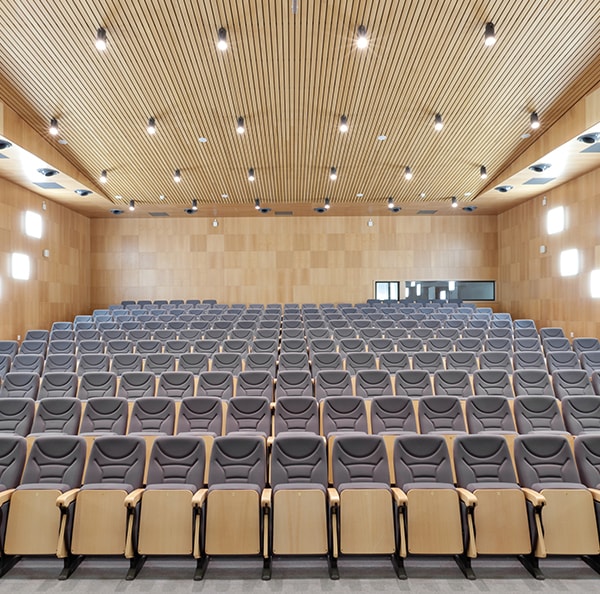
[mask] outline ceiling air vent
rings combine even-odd
[[[153,217],[169,217],[170,215],[168,213],[164,212],[149,212],[148,214]],[[186,211],[188,210],[192,210],[190,209],[186,209]]]
[[[417,215],[433,215],[437,213],[437,210],[419,210],[417,213]]]
[[[476,210],[478,206],[474,205],[470,205],[463,207],[463,209],[462,210],[466,212],[472,212]]]
[[[588,133],[580,136],[576,139],[579,141],[586,144],[593,144],[600,141],[600,132],[591,132],[593,133]]]
[[[293,211],[275,211],[274,214],[276,216],[293,216]],[[261,211],[265,210],[266,209],[261,209]]]

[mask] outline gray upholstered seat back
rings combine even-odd
[[[529,351],[518,351],[513,354],[513,366],[516,371],[522,371],[539,370],[547,372],[547,368],[542,351],[533,350]]]
[[[412,353],[424,350],[424,344],[422,338],[402,338],[397,341],[397,351],[407,353]]]
[[[552,372],[552,384],[556,397],[562,400],[565,396],[588,395],[594,395],[594,391],[587,372],[581,369],[563,369]]]
[[[418,413],[420,429],[423,434],[437,431],[441,432],[446,431],[465,431],[465,423],[460,402],[458,397],[446,395],[438,395],[434,396],[424,396],[419,400]]]
[[[452,369],[454,370],[439,370],[435,372],[433,376],[434,388],[434,393],[438,395],[450,395],[464,397],[472,395],[473,393],[468,373],[463,370]]]
[[[563,417],[567,431],[573,435],[578,435],[588,432],[598,432],[600,435],[600,398],[595,395],[591,396],[568,396],[562,399],[562,411]]]
[[[552,396],[520,396],[514,400],[514,412],[517,429],[519,433],[523,434],[535,431],[566,431],[559,409],[557,399]]]
[[[389,470],[387,453],[384,441],[381,436],[352,433],[337,436],[333,443],[332,452],[332,465],[333,485],[337,490],[342,485],[347,485],[353,483],[361,484],[368,483],[390,484]]]
[[[395,374],[399,371],[404,370],[410,370],[410,360],[407,353],[403,352],[389,351],[391,352],[381,353],[379,355],[379,369],[385,369],[391,373],[389,374]]]
[[[512,374],[513,370],[512,360],[510,355],[508,352],[500,351],[489,351],[479,354],[479,365],[481,369],[504,369],[507,373]]]
[[[142,372],[143,360],[141,355],[137,353],[118,353],[112,356],[111,370],[117,375],[120,376],[126,372]]]
[[[47,483],[66,485],[68,489],[80,487],[85,462],[86,450],[86,442],[82,437],[67,435],[42,435],[35,440],[30,451],[20,484],[28,484]]]
[[[14,435],[0,434],[0,490],[11,489],[16,487],[20,482],[25,464],[27,447],[26,441],[22,436]]]
[[[114,398],[93,398],[88,401],[84,410],[79,431],[80,434],[95,433],[111,433],[124,436],[127,425],[128,407],[126,398]]]
[[[412,365],[414,369],[424,370],[431,374],[432,374],[436,371],[444,369],[444,364],[441,352],[432,352],[426,351],[424,352],[417,352],[412,355]]]
[[[223,406],[221,398],[212,396],[203,396],[201,397],[192,397],[183,399],[180,406],[177,424],[177,433],[187,433],[191,432],[206,433],[217,435],[221,435],[223,423]]]
[[[437,483],[452,484],[453,480],[450,459],[445,439],[441,436],[431,435],[407,435],[400,436],[395,440],[393,457],[396,483],[400,488],[416,483]]]
[[[271,458],[271,484],[275,489],[278,485],[299,483],[319,485],[326,489],[327,485],[327,458],[325,442],[320,436],[308,433],[286,433],[276,437],[273,442]]]
[[[132,433],[157,432],[172,435],[174,431],[175,417],[175,401],[168,397],[151,397],[136,399],[131,412],[128,433]]]
[[[544,364],[544,369],[517,369],[513,374],[513,387],[516,395],[552,395],[553,392],[548,373]]]
[[[458,436],[453,443],[453,452],[458,486],[467,488],[476,483],[516,483],[517,480],[509,450],[506,440],[502,436],[487,434],[471,435]]]
[[[328,397],[334,396],[353,395],[352,381],[349,371],[343,370],[325,369],[317,373],[315,379],[315,395],[318,400]]]
[[[41,375],[44,367],[44,363],[45,359],[43,354],[18,354],[12,359],[11,370],[13,372],[33,372]]]
[[[44,371],[45,373],[52,372],[75,372],[77,367],[77,357],[73,354],[50,354],[46,356]]]
[[[417,431],[415,410],[411,399],[406,397],[398,396],[380,396],[372,398],[370,411],[371,419],[372,433],[376,434],[388,432],[415,432]]]
[[[129,399],[135,399],[145,397],[154,397],[156,382],[154,373],[145,371],[139,372],[126,372],[121,376],[117,396]]]
[[[576,462],[582,483],[588,487],[598,489],[600,488],[600,433],[596,434],[582,435],[576,437],[574,444],[574,450]]]
[[[296,432],[301,431],[319,434],[319,425],[318,404],[315,398],[308,396],[288,396],[278,399],[275,407],[274,420],[274,429],[275,435],[284,432]]]
[[[368,350],[373,353],[380,354],[378,353],[393,351],[394,349],[394,343],[392,339],[388,338],[371,338],[368,342]]]
[[[81,377],[78,393],[79,400],[86,400],[98,397],[115,397],[117,388],[117,378],[116,374],[107,371],[95,372],[90,371],[83,374]]]
[[[186,397],[193,397],[195,393],[195,386],[194,377],[192,373],[188,371],[166,371],[160,374],[157,389],[157,396],[164,396],[179,399]]]
[[[179,357],[178,368],[179,371],[189,371],[194,374],[198,374],[203,371],[208,371],[208,365],[209,357],[204,353],[193,352],[189,353],[181,353]]]
[[[78,389],[78,377],[76,373],[72,372],[47,372],[42,376],[38,396],[38,400],[49,397],[76,397]]]
[[[75,435],[78,431],[81,413],[81,401],[75,398],[57,397],[59,398],[46,398],[39,402],[34,418],[31,430],[31,434],[48,433],[46,432],[62,433],[70,435]]]
[[[345,358],[345,367],[348,372],[353,375],[356,375],[359,370],[376,370],[376,357],[374,352],[349,352]],[[313,364],[313,370],[314,368],[314,362]]]
[[[521,486],[532,488],[537,490],[545,483],[563,483],[580,484],[580,479],[570,445],[566,437],[560,435],[541,434],[537,435],[521,435],[516,438],[514,444],[514,451],[515,463]]]
[[[269,371],[261,370],[256,371],[246,371],[242,372],[238,375],[238,379],[236,391],[236,397],[245,396],[253,396],[266,397],[270,402],[273,398],[274,387],[273,378]]]
[[[579,354],[586,351],[600,351],[600,342],[597,338],[593,337],[585,337],[581,338],[574,338],[572,344],[573,350]]]
[[[366,397],[372,397],[393,394],[392,382],[390,373],[386,370],[359,370],[356,375],[356,392],[357,396]]]
[[[515,396],[514,395],[508,373],[502,369],[485,369],[483,370],[476,370],[473,374],[473,392],[477,395],[499,395],[509,397]]]
[[[548,352],[546,356],[547,367],[550,373],[552,373],[557,370],[564,369],[581,369],[581,365],[577,354],[571,350],[566,351],[556,351]]]
[[[210,459],[208,483],[209,487],[222,484],[243,484],[254,485],[263,490],[266,483],[266,446],[264,437],[250,434],[246,435],[237,434],[219,437],[214,440]]]
[[[478,433],[488,431],[493,431],[516,432],[515,425],[507,398],[503,396],[491,395],[485,397],[473,396],[466,399],[465,412],[468,428],[470,433]]]
[[[280,370],[278,374],[275,390],[276,399],[282,396],[313,396],[313,387],[311,375],[307,368],[303,370],[293,369],[288,370]]]
[[[428,339],[426,343],[428,352],[435,352],[445,354],[453,350],[453,341],[448,337],[441,336],[441,337],[432,338]]]
[[[101,436],[94,440],[90,453],[84,481],[85,484],[110,484],[114,483],[128,485],[132,489],[141,488],[144,473],[146,454],[146,448],[143,438],[134,436]]]
[[[26,372],[10,371],[4,376],[0,390],[0,398],[10,397],[29,398],[36,400],[39,388],[40,378],[39,373],[31,372]]]
[[[203,440],[190,436],[161,436],[154,441],[148,463],[147,485],[170,484],[180,484],[193,485],[196,490],[202,487],[206,460],[205,444]]]
[[[270,403],[270,399],[265,397],[249,396],[237,396],[229,401],[227,408],[225,427],[226,434],[234,432],[252,432],[259,433],[265,436],[270,435],[271,422]]]
[[[35,411],[35,404],[33,400],[29,398],[0,398],[0,434],[13,434],[21,436],[25,436],[29,434],[32,424]]]
[[[433,394],[433,390],[429,372],[422,370],[401,370],[396,373],[395,380],[395,391],[396,395],[400,395],[412,397],[419,397]]]
[[[228,401],[233,395],[233,376],[231,372],[227,371],[209,371],[199,373],[197,388],[197,396],[217,396]]]
[[[336,396],[324,398],[322,404],[322,434],[326,436],[333,433],[344,431],[368,432],[368,427],[365,401],[361,398],[350,396]]]

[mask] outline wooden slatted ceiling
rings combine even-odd
[[[588,0],[566,3],[560,0],[491,1],[479,4],[464,0],[377,2],[370,0],[301,0],[294,16],[289,2],[280,0],[162,1],[115,2],[109,6],[89,0],[27,0],[1,3],[0,98],[42,133],[51,117],[57,117],[66,146],[55,146],[91,180],[108,169],[107,197],[117,204],[116,195],[179,212],[196,197],[203,206],[217,205],[220,214],[252,207],[256,196],[266,206],[321,204],[327,195],[334,205],[385,205],[388,195],[404,206],[438,204],[454,196],[474,200],[486,183],[478,178],[479,166],[484,163],[492,177],[542,132],[523,142],[531,111],[538,111],[544,130],[600,81],[600,1]],[[101,55],[93,45],[96,27],[107,28],[109,49]],[[371,44],[365,52],[355,48],[356,29],[362,22],[367,28]],[[491,49],[482,44],[487,20],[494,21],[499,42]],[[226,54],[215,50],[218,29],[225,26],[230,47]],[[157,117],[158,131],[153,138],[144,131],[149,116]],[[341,114],[349,117],[350,132],[344,136],[337,131]],[[433,131],[433,117],[439,111],[446,123],[441,134]],[[236,117],[243,116],[248,130],[242,137],[235,132]],[[171,179],[176,168],[182,169],[183,182],[176,185]],[[255,168],[257,179],[252,185],[246,180],[248,168]],[[404,166],[413,168],[413,181],[404,181]],[[331,166],[338,169],[338,181],[328,180]],[[380,133],[387,136],[385,143],[375,139]]]

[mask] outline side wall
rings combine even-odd
[[[499,292],[500,310],[512,312],[513,318],[533,318],[539,327],[548,326],[559,326],[575,336],[600,336],[600,300],[590,298],[590,270],[600,267],[600,168],[546,193],[546,206],[543,205],[543,194],[498,216]],[[571,277],[560,277],[560,251],[577,247],[580,258],[580,273]],[[550,208],[563,205],[566,211],[566,227],[563,232],[549,236],[546,231],[546,214]],[[539,253],[542,245],[546,246],[546,253]]]
[[[33,328],[49,328],[54,320],[72,320],[75,314],[90,312],[90,219],[47,200],[47,210],[42,209],[43,198],[9,181],[0,178],[0,339],[16,339],[18,335],[23,338],[26,331]],[[11,276],[11,252],[20,252],[30,256],[31,266],[30,280],[14,280]],[[43,234],[41,239],[30,238],[24,234],[24,214],[27,209],[43,215]],[[45,249],[51,251],[48,259],[42,255]]]
[[[419,217],[391,216],[373,217],[373,227],[367,226],[367,217],[336,217],[329,213],[320,217],[264,218],[220,218],[218,227],[212,227],[212,219],[193,217],[173,219],[137,219],[133,218],[97,219],[91,221],[92,281],[92,307],[99,307],[126,299],[214,298],[224,303],[313,302],[363,301],[373,296],[373,281],[378,280],[448,280],[497,279],[497,229],[495,216],[477,216]]]

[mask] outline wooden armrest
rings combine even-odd
[[[208,489],[199,489],[192,497],[192,507],[201,507],[204,503],[206,499],[208,491]]]
[[[394,500],[399,507],[406,507],[408,500],[406,493],[396,486],[391,489]]]
[[[271,410],[274,410],[275,408],[275,402],[271,402],[270,405],[269,404]]]
[[[262,493],[261,496],[261,507],[266,507],[270,508],[271,504],[272,494],[272,489],[270,488],[265,488]]]
[[[15,490],[14,488],[12,489],[8,489],[4,491],[0,492],[0,506],[10,500],[12,494]]]
[[[472,493],[466,489],[460,487],[456,489],[460,499],[468,507],[475,507],[477,504],[477,497]]]
[[[589,490],[592,495],[594,501],[600,502],[600,490],[598,489],[593,488],[589,488]]]
[[[329,502],[331,506],[339,506],[340,501],[340,497],[339,494],[336,489],[332,488],[328,488],[327,491]]]
[[[267,439],[267,446],[268,448],[272,448],[272,445],[274,440],[274,436],[268,436]]]
[[[542,507],[546,502],[545,498],[541,494],[536,491],[532,490],[533,489],[523,487],[522,490],[524,494],[526,499],[536,507]]]
[[[134,490],[125,497],[124,502],[125,507],[129,508],[133,508],[141,499],[144,489],[140,488]]]
[[[59,496],[56,501],[56,506],[65,508],[69,505],[75,500],[78,493],[80,489],[76,488],[77,489],[72,489],[67,491]]]

